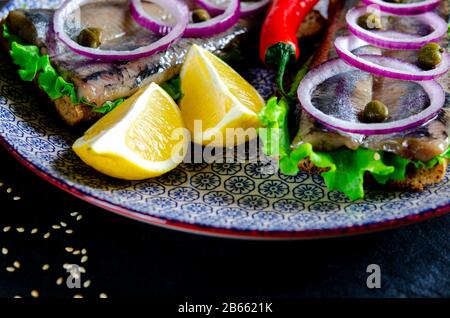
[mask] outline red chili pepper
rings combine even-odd
[[[317,4],[318,0],[273,0],[262,28],[260,40],[260,54],[261,58],[266,65],[278,67],[277,86],[284,95],[283,80],[286,67],[289,63],[298,59],[300,53],[296,34],[301,24],[306,16],[313,8]]]

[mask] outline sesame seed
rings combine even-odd
[[[71,217],[72,215],[73,217],[78,215],[78,212],[74,212],[70,213]]]
[[[88,288],[90,286],[91,282],[90,280],[86,280],[83,284],[84,289],[85,288]]]
[[[14,272],[15,270],[15,268],[10,266],[8,266],[7,268],[6,266],[6,271],[10,272]]]
[[[11,228],[11,226],[6,226],[3,228],[3,232],[5,232],[5,233],[9,231]]]
[[[87,251],[84,247],[81,251],[81,252],[84,256],[87,252]]]
[[[375,153],[374,156],[374,160],[378,161],[379,159],[380,161],[381,157],[379,153]]]
[[[37,228],[33,228],[30,233],[32,234],[36,234],[38,231],[38,229]]]
[[[60,222],[60,224],[62,227],[66,227],[68,225],[64,222]]]
[[[8,253],[8,249],[5,247],[2,248],[2,253],[3,255],[7,255]]]
[[[55,229],[59,229],[62,228],[58,225],[52,225],[52,228]]]
[[[42,266],[42,270],[46,271],[47,270],[48,270],[50,266],[48,265],[50,264],[45,264]]]
[[[80,273],[86,273],[86,271],[84,267],[80,266],[79,269]]]
[[[45,239],[46,239],[50,237],[50,233],[48,232],[43,236],[44,238]]]
[[[39,292],[36,290],[32,290],[31,292],[31,296],[35,298],[38,298],[39,296]]]
[[[18,231],[16,232],[22,233],[26,230],[22,227],[18,227],[16,230]]]
[[[14,261],[13,266],[18,269],[22,266],[21,265],[18,261]]]
[[[12,192],[12,188],[7,188],[6,192],[9,193],[11,193]]]
[[[107,294],[105,293],[100,293],[99,297],[102,298],[108,298]]]
[[[77,294],[72,297],[74,298],[83,298],[83,296],[79,294]]]
[[[75,250],[75,252],[74,250],[72,254],[75,255],[79,255],[81,253],[80,250]]]
[[[0,182],[0,187],[1,187],[5,184],[3,182]]]
[[[72,229],[68,229],[64,232],[67,234],[72,234],[73,232],[73,230]]]
[[[73,252],[74,248],[72,247],[67,247],[64,249],[68,252]]]
[[[81,263],[83,263],[87,262],[88,258],[87,254],[86,256],[85,254],[81,259]]]
[[[14,298],[23,298],[19,295],[15,295]]]
[[[77,221],[80,221],[82,219],[82,215],[78,215],[76,218]]]
[[[21,197],[19,196],[14,196],[13,199],[15,201],[17,201],[21,199]]]
[[[60,277],[56,280],[56,284],[59,285],[61,285],[63,283],[63,279],[64,278]]]
[[[68,263],[64,263],[66,264],[63,264],[63,268],[66,269],[68,269],[70,265]]]

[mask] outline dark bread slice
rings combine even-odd
[[[443,162],[430,169],[421,168],[408,172],[406,179],[399,181],[390,181],[387,185],[389,189],[396,190],[415,191],[420,192],[424,190],[425,186],[438,183],[442,181],[446,174],[446,170],[449,163],[448,160],[444,160]],[[319,168],[312,163],[308,157],[299,162],[298,167],[299,165],[300,170],[313,174],[320,174],[328,170],[328,169]],[[368,173],[365,177],[365,181],[373,184],[377,183],[373,177]]]

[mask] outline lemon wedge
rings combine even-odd
[[[104,174],[121,179],[134,180],[140,180],[158,176],[172,170],[182,161],[190,143],[189,131],[185,129],[182,117],[179,108],[173,100],[161,87],[153,83],[147,88],[135,94],[115,109],[103,117],[85,132],[84,136],[78,139],[73,146],[73,150],[85,163]]]
[[[183,97],[179,103],[184,121],[192,136],[193,141],[200,144],[214,146],[234,146],[257,136],[256,129],[259,125],[258,113],[264,105],[264,101],[254,87],[250,84],[228,65],[216,56],[194,44],[188,53],[180,75]]]

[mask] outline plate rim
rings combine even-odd
[[[291,231],[247,230],[228,228],[222,228],[167,219],[163,217],[147,215],[91,195],[73,187],[63,182],[39,167],[19,153],[3,136],[0,136],[0,144],[19,162],[35,174],[56,187],[80,199],[93,205],[108,211],[127,218],[167,229],[190,233],[215,237],[254,240],[300,240],[341,237],[362,234],[366,234],[395,228],[427,220],[431,218],[440,216],[450,212],[450,203],[437,208],[427,209],[416,214],[404,216],[400,218],[365,224],[324,229],[296,230]]]

